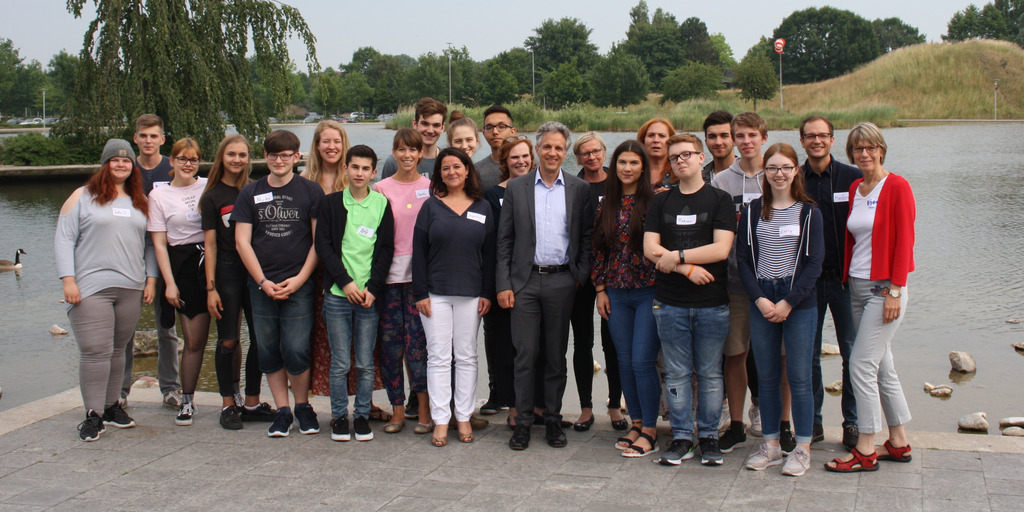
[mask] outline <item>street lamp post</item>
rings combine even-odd
[[[532,97],[536,98],[535,97],[536,93],[535,67],[535,51],[531,48],[531,64],[532,86]]]
[[[993,79],[994,87],[994,115],[993,119],[996,120],[998,119],[998,89],[999,91],[998,83],[998,79]]]
[[[777,38],[774,43],[774,48],[776,52],[779,56],[779,81],[780,87],[779,91],[780,101],[780,111],[783,110],[783,93],[782,70],[782,55],[786,41],[782,38]]]
[[[41,92],[42,90],[43,110],[43,114],[42,123],[44,128],[45,128],[46,118],[46,99],[45,101],[46,93],[46,89],[42,87]]]
[[[448,103],[451,104],[452,102],[452,76],[451,61],[452,43],[449,42],[445,44],[449,45],[448,46],[448,63],[449,85],[449,94]]]

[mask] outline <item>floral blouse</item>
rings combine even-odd
[[[619,207],[615,240],[607,240],[603,251],[594,251],[591,258],[592,268],[592,280],[594,285],[620,289],[636,289],[655,285],[655,264],[645,258],[642,251],[636,251],[631,244],[629,229],[630,217],[633,212],[635,201],[634,195],[623,195]],[[598,207],[596,219],[600,219],[604,201]],[[595,225],[595,230],[600,229],[600,225]]]

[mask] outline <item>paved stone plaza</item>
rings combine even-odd
[[[294,430],[288,439],[266,438],[266,424],[248,423],[243,431],[225,431],[218,425],[219,395],[201,392],[196,423],[188,428],[173,425],[174,412],[159,405],[155,389],[134,389],[128,411],[140,426],[123,430],[109,427],[98,442],[79,442],[76,427],[83,417],[77,388],[0,414],[0,511],[67,510],[83,511],[162,510],[302,510],[487,510],[632,511],[655,510],[891,510],[1022,510],[1024,501],[1024,438],[911,432],[914,459],[908,464],[882,463],[879,472],[835,475],[821,468],[822,463],[841,454],[838,428],[826,429],[826,442],[813,445],[811,470],[801,478],[782,477],[779,466],[760,473],[742,469],[742,461],[756,446],[756,438],[727,456],[722,467],[702,467],[695,458],[676,468],[652,464],[653,457],[626,460],[611,446],[617,436],[603,415],[590,433],[568,432],[568,447],[553,449],[544,444],[543,429],[535,428],[530,449],[515,453],[506,446],[511,431],[504,425],[505,414],[490,416],[492,425],[479,432],[473,444],[458,443],[453,431],[445,448],[432,447],[427,436],[414,434],[410,425],[400,434],[383,434],[380,422],[371,423],[376,438],[369,442],[331,442],[329,432],[329,407],[325,398],[313,399],[323,429],[319,435],[305,436]],[[668,442],[668,426],[660,428],[662,447]]]

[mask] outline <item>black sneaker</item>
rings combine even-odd
[[[239,430],[243,428],[240,408],[236,406],[229,406],[222,409],[220,417],[220,424],[224,429],[231,430]]]
[[[299,432],[307,435],[319,433],[319,423],[315,412],[310,404],[306,403],[302,404],[296,404],[295,409],[295,417],[299,424]]]
[[[819,423],[814,423],[813,426],[811,443],[816,443],[824,441],[823,425]]]
[[[414,392],[410,392],[409,396],[405,404],[405,411],[404,415],[406,419],[418,419],[418,395]]]
[[[193,423],[194,407],[192,402],[182,403],[179,413],[175,419],[175,424],[181,426],[188,426]]]
[[[370,427],[368,418],[357,416],[354,421],[355,439],[358,441],[368,441],[372,440],[374,436],[371,428]]]
[[[346,442],[351,440],[351,435],[349,431],[349,423],[347,417],[333,418],[331,424],[332,431],[331,438],[333,441]]]
[[[852,450],[857,446],[859,438],[859,430],[857,425],[851,424],[843,427],[843,436],[842,443],[847,450]]]
[[[288,437],[293,421],[292,415],[290,407],[282,407],[276,411],[273,422],[268,429],[267,437]]]
[[[783,454],[787,455],[796,448],[795,433],[790,429],[782,429],[780,432],[780,447]]]
[[[687,439],[674,439],[668,448],[659,459],[656,459],[655,462],[662,465],[671,466],[680,465],[683,460],[686,460],[694,457],[693,442]]]
[[[102,415],[103,425],[110,425],[119,428],[128,428],[135,427],[136,423],[134,421],[123,409],[119,402],[115,402],[112,406],[108,407]]]
[[[699,445],[701,453],[701,463],[706,466],[719,465],[723,464],[723,459],[722,450],[719,449],[719,442],[716,438],[709,437],[699,439]]]
[[[87,442],[96,441],[105,430],[104,424],[102,418],[94,411],[89,411],[85,420],[78,425],[80,439]]]
[[[746,434],[744,433],[742,428],[730,428],[721,435],[717,443],[719,448],[722,453],[731,453],[735,448],[744,446],[746,442]]]
[[[491,388],[489,398],[485,404],[480,407],[480,415],[492,415],[496,414],[501,410],[501,406],[498,401],[496,397],[496,393],[494,389]]]
[[[267,402],[263,402],[257,405],[255,410],[251,410],[242,406],[241,417],[242,421],[265,421],[267,422],[274,421],[276,417],[276,412]]]

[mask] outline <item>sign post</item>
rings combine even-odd
[[[777,38],[774,43],[774,48],[776,52],[779,56],[779,75],[780,87],[779,91],[780,101],[780,110],[783,110],[783,95],[782,72],[782,55],[783,51],[786,41],[782,38]]]

